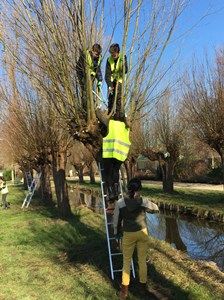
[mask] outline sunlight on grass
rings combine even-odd
[[[27,210],[21,210],[20,206],[24,197],[24,191],[19,188],[11,188],[9,198],[12,209],[0,211],[1,226],[0,231],[0,250],[1,254],[0,269],[0,299],[8,300],[15,299],[50,299],[54,300],[87,299],[117,299],[116,293],[118,288],[120,279],[112,282],[110,278],[107,249],[105,237],[103,216],[94,213],[86,208],[78,208],[74,210],[74,216],[66,221],[58,219],[56,210],[41,206],[33,205]],[[172,248],[166,243],[152,239],[149,252],[149,290],[171,299],[221,299],[222,288],[220,282],[222,277],[220,271],[191,260],[186,256]],[[132,285],[129,299],[139,299],[137,287]]]

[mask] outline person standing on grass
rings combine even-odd
[[[126,299],[128,295],[128,289],[130,281],[130,269],[132,256],[136,246],[137,249],[139,272],[139,284],[141,294],[147,294],[147,289],[146,285],[147,281],[147,252],[149,245],[149,239],[146,220],[146,212],[155,213],[153,212],[158,212],[158,206],[147,199],[141,199],[139,192],[142,187],[141,182],[138,178],[134,178],[129,181],[127,187],[128,191],[127,196],[118,200],[115,205],[114,216],[114,234],[116,239],[119,239],[123,232],[122,245],[123,259],[122,282],[119,295],[121,299]]]
[[[3,209],[7,209],[9,208],[9,204],[6,200],[7,196],[9,191],[8,190],[7,184],[3,177],[1,175],[0,180],[0,189],[2,197],[2,203]]]

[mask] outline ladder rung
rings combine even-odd
[[[124,254],[120,252],[118,253],[112,253],[111,256],[121,255]]]
[[[120,269],[118,270],[113,270],[113,272],[122,272],[124,270]]]
[[[117,238],[113,237],[111,238],[108,239],[110,240],[115,240]]]
[[[106,224],[108,225],[113,225],[113,222],[109,222],[109,223]]]

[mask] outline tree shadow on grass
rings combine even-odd
[[[212,265],[211,266],[207,265],[200,265],[200,269],[198,271],[196,268],[192,268],[187,265],[186,262],[188,260],[186,257],[186,261],[184,260],[179,260],[179,261],[169,253],[160,248],[157,248],[157,252],[158,251],[168,258],[171,263],[175,263],[176,264],[178,269],[182,270],[188,274],[189,274],[189,278],[193,279],[193,281],[199,284],[202,284],[212,291],[214,291],[217,295],[220,294],[220,288],[221,284],[223,288],[224,279],[224,276],[222,272],[217,269],[214,269]],[[209,278],[210,279],[205,278],[203,274],[204,272]]]
[[[33,247],[44,247],[44,255],[48,255],[51,260],[65,268],[74,266],[78,273],[82,274],[86,266],[91,266],[98,271],[113,288],[111,291],[101,291],[99,286],[98,288],[102,298],[97,298],[95,289],[86,282],[80,280],[80,284],[86,292],[86,296],[92,296],[98,299],[107,299],[109,292],[111,299],[117,299],[114,290],[119,290],[121,279],[121,275],[116,275],[114,281],[111,281],[108,254],[103,219],[102,222],[102,230],[99,230],[99,227],[94,227],[94,221],[98,217],[87,209],[83,209],[79,211],[68,220],[64,221],[57,219],[57,211],[44,208],[39,210],[41,214],[48,218],[47,225],[34,220],[30,221],[30,229],[32,236],[29,240],[20,238],[20,244],[27,243]],[[152,264],[149,270],[149,276],[153,281],[155,285],[158,289],[154,290],[149,288],[149,292],[145,297],[141,296],[136,279],[130,286],[130,295],[129,299],[188,299],[186,292],[165,278],[162,274],[158,273]],[[82,220],[84,218],[89,220],[87,225]],[[172,298],[173,295],[180,297],[178,298]],[[93,218],[91,222],[91,217]]]

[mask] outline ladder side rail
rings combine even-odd
[[[33,188],[33,189],[30,193],[28,198],[26,207],[27,209],[31,201],[35,191],[35,188]]]
[[[35,191],[39,183],[42,173],[41,172],[35,177],[37,178],[33,178],[32,182],[30,186],[29,188],[28,186],[28,192],[25,198],[21,207],[22,208],[26,207],[27,209],[31,201]]]
[[[32,192],[33,188],[34,190],[35,182],[35,178],[33,178],[32,182],[29,188],[29,191]]]
[[[33,182],[33,186],[34,185],[32,190],[30,194],[29,200],[27,202],[26,208],[28,207],[31,201],[35,191],[39,183],[41,175],[41,172],[40,172],[37,177],[38,178],[34,178]]]
[[[104,182],[102,178],[101,168],[101,164],[99,162],[99,169],[101,185],[101,189],[103,204],[104,216],[105,220],[106,232],[108,248],[108,252],[110,265],[110,269],[112,280],[114,280],[113,264],[111,254],[111,250],[109,233],[108,226],[106,210],[105,197],[104,186]]]
[[[34,179],[29,187],[27,184],[28,190],[28,191],[26,195],[22,205],[21,208],[24,208],[26,206],[27,208],[26,204],[27,206],[27,202],[31,192],[32,192],[32,186]]]
[[[25,198],[21,207],[21,208],[25,208],[24,207],[28,198],[29,192],[28,192]]]
[[[32,177],[30,170],[29,172],[25,172],[26,180],[28,189],[30,189],[30,187],[32,183],[33,178]]]

